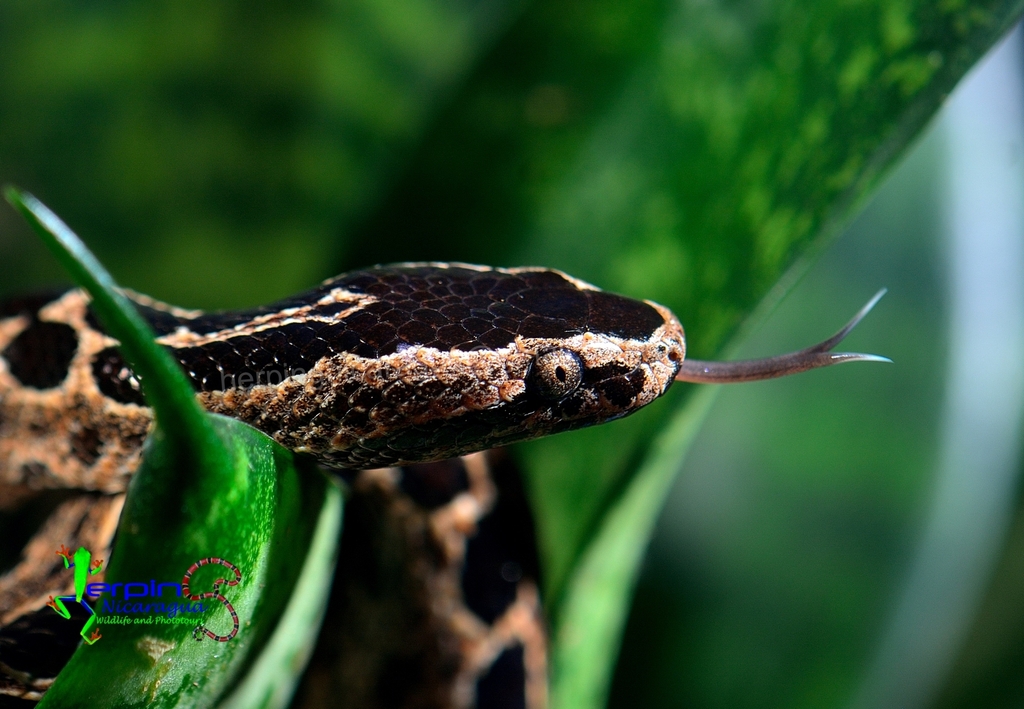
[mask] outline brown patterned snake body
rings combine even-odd
[[[182,310],[133,294],[132,298],[163,344],[184,367],[206,409],[246,421],[283,444],[347,474],[351,490],[340,566],[326,628],[298,700],[305,706],[469,707],[474,705],[539,707],[546,703],[546,642],[537,589],[537,565],[528,507],[509,459],[467,454],[626,416],[662,395],[674,381],[747,381],[870,356],[829,352],[865,311],[834,338],[801,352],[767,360],[731,364],[686,361],[683,328],[663,306],[606,293],[557,271],[429,263],[377,267],[337,277],[302,295],[248,311],[209,313]],[[0,696],[40,697],[61,665],[57,652],[44,663],[30,651],[32,633],[56,631],[44,602],[67,584],[52,550],[61,544],[87,546],[106,559],[125,488],[153,419],[136,378],[91,312],[84,292],[72,290],[0,305],[0,511],[44,518],[18,564],[0,577]]]

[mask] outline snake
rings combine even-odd
[[[163,347],[181,364],[203,408],[247,422],[294,452],[310,456],[345,479],[349,490],[341,557],[327,618],[295,706],[330,706],[340,698],[352,707],[545,707],[548,642],[539,593],[539,571],[529,507],[511,457],[501,452],[509,444],[624,418],[662,396],[674,382],[732,382],[770,378],[849,361],[885,359],[869,355],[831,351],[878,300],[879,294],[832,338],[797,353],[743,362],[704,362],[687,358],[684,329],[673,312],[659,304],[610,293],[556,270],[541,267],[507,268],[433,262],[383,265],[343,274],[299,295],[253,309],[216,312],[182,309],[133,292],[126,292]],[[48,555],[50,542],[83,544],[107,558],[124,495],[154,421],[140,381],[90,308],[89,296],[76,288],[10,300],[0,306],[0,511],[34,510],[44,519],[15,566],[0,577],[0,694],[38,700],[60,666],[33,667],[14,650],[41,621],[41,600],[64,583]]]

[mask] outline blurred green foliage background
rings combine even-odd
[[[605,288],[665,303],[684,321],[691,354],[711,359],[746,325],[757,324],[846,222],[960,77],[1020,14],[1020,2],[878,0],[733,2],[441,0],[302,0],[298,2],[5,0],[0,6],[0,179],[34,191],[81,234],[122,284],[185,307],[224,308],[269,302],[342,271],[375,263],[419,259],[558,267]],[[893,291],[854,337],[849,348],[883,352],[898,361],[894,368],[856,366],[724,392],[668,502],[642,575],[610,697],[613,706],[842,706],[850,701],[883,628],[921,526],[936,453],[944,370],[944,259],[937,233],[939,148],[923,143],[743,352],[758,355],[793,349],[828,335],[881,285]],[[672,414],[691,401],[693,387],[677,386],[666,400],[623,422],[520,447],[538,517],[548,594],[555,617],[578,559]],[[64,279],[10,210],[0,210],[0,296]],[[947,706],[969,706],[978,696],[967,679],[948,690]]]

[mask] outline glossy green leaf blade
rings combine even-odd
[[[289,694],[303,663],[304,641],[312,637],[322,614],[340,527],[341,492],[329,482],[310,459],[298,458],[264,434],[239,421],[202,412],[178,364],[152,340],[152,332],[82,242],[55,215],[35,199],[12,188],[6,194],[93,299],[93,306],[111,335],[119,339],[129,361],[144,380],[144,393],[155,408],[158,424],[144,446],[141,464],[130,484],[114,549],[104,577],[108,588],[95,603],[99,641],[81,645],[44,698],[41,707],[105,706],[209,707],[228,691],[264,651],[269,661],[291,660],[260,688],[279,703]],[[228,637],[234,625],[233,609],[239,622],[238,633],[224,643],[199,632],[208,625],[215,634]],[[192,599],[180,598],[187,571],[204,559],[190,580]],[[226,566],[211,558],[226,560],[240,571],[240,579]],[[129,585],[134,586],[135,602],[129,597]],[[206,605],[197,611],[194,600]]]
[[[951,71],[943,77],[935,55],[920,56],[919,67],[935,64],[928,80],[922,79],[920,94],[912,91],[891,98],[891,117],[877,116],[864,122],[860,136],[852,130],[835,131],[842,121],[834,120],[825,133],[835,132],[835,144],[821,145],[822,154],[812,156],[813,149],[798,144],[802,137],[798,122],[790,126],[794,136],[781,135],[777,130],[737,136],[736,150],[753,150],[742,158],[758,157],[764,161],[755,180],[741,169],[730,176],[734,185],[723,185],[721,194],[704,194],[708,206],[719,205],[722,226],[731,225],[735,234],[752,236],[750,244],[732,245],[733,253],[714,257],[712,250],[727,247],[730,235],[704,225],[695,232],[709,244],[692,246],[684,236],[673,251],[638,245],[628,259],[635,273],[651,273],[649,284],[636,283],[633,290],[672,281],[671,263],[676,265],[677,289],[693,289],[691,275],[700,279],[704,274],[677,267],[719,266],[719,276],[731,272],[744,274],[743,282],[723,283],[732,291],[706,300],[692,321],[670,295],[647,291],[651,296],[672,304],[687,326],[691,351],[709,352],[707,341],[697,328],[702,323],[701,312],[712,313],[726,303],[738,305],[736,295],[764,293],[790,266],[814,236],[827,236],[850,203],[856,200],[875,180],[881,167],[901,149],[956,79],[978,57],[1019,12],[1019,6],[1010,4],[975,27],[986,26],[982,42],[965,31],[959,36],[964,45],[950,47]],[[553,699],[555,707],[603,707],[610,669],[620,642],[621,618],[615,612],[601,616],[593,607],[614,608],[617,599],[623,614],[628,606],[637,556],[646,544],[646,533],[634,536],[641,550],[630,550],[599,542],[621,531],[623,507],[628,509],[632,494],[645,487],[646,463],[627,486],[625,496],[599,498],[594,505],[601,518],[595,540],[585,547],[570,575],[563,603],[553,610],[556,626]],[[705,207],[678,198],[672,206],[672,184],[656,176],[651,183],[633,150],[621,148],[621,144],[645,146],[652,156],[660,142],[664,154],[672,154],[671,139],[654,132],[653,137],[638,133],[640,122],[631,127],[628,118],[630,110],[651,117],[652,102],[644,99],[654,94],[650,81],[628,108],[623,108],[611,136],[595,142],[589,171],[580,171],[572,184],[575,191],[559,205],[563,213],[552,212],[554,225],[575,232],[577,250],[587,240],[604,237],[605,223],[614,223],[623,233],[644,235],[644,224],[628,213],[643,214],[644,192],[654,189],[658,194],[662,234],[659,238],[666,247],[672,242],[664,238],[689,214],[705,212]],[[547,504],[574,511],[580,503],[576,490],[557,479],[561,476],[581,480],[581,471],[573,466],[553,471],[547,455],[536,455],[534,472],[539,498],[547,492],[568,496]],[[816,177],[822,184],[802,193],[803,203],[784,204],[801,193],[791,181],[789,195],[780,186],[777,162],[788,148],[794,153],[792,178]],[[831,182],[826,159],[831,154],[845,156],[853,167],[841,182]],[[718,115],[720,129],[727,127],[727,112],[743,106],[742,91],[708,115]],[[769,80],[769,66],[758,80],[779,87],[796,84],[801,77],[783,78],[784,67],[775,66],[776,78]],[[563,528],[575,524],[585,531],[594,523],[556,511],[550,518],[563,520]],[[719,316],[706,332],[720,338],[735,326]],[[593,565],[603,563],[609,587],[595,590]],[[752,219],[742,211],[755,196],[764,210],[761,219]],[[799,67],[810,58],[800,52],[814,46],[809,42],[790,46]],[[821,85],[801,95],[827,104],[830,96]],[[885,74],[864,78],[866,88],[877,92],[884,88]],[[566,553],[555,551],[556,567],[560,572],[575,563]],[[625,196],[617,204],[609,201],[607,185],[619,188]],[[656,517],[662,503],[651,495],[646,513]],[[718,171],[711,163],[693,173],[704,179]],[[764,89],[761,108],[771,105],[777,95]],[[686,447],[679,448],[672,470],[679,470]],[[736,215],[725,216],[730,198],[735,203]],[[986,16],[973,7],[969,11],[974,21]],[[534,447],[549,450],[555,443],[541,442]],[[571,239],[547,241],[556,245],[574,243]],[[601,456],[601,449],[590,448],[590,457]],[[551,228],[538,230],[545,238],[551,234]],[[769,139],[779,141],[778,150],[768,144]],[[776,297],[785,288],[785,282],[776,287]],[[703,61],[691,55],[691,66]],[[836,38],[830,33],[821,35],[822,40]],[[586,641],[575,637],[583,629]],[[611,159],[602,164],[596,161],[605,156]],[[730,317],[743,312],[741,305]],[[707,73],[694,69],[695,77]],[[773,224],[772,217],[786,217]],[[553,588],[556,600],[561,589]],[[773,263],[764,258],[773,253]]]
[[[568,586],[552,645],[552,707],[603,707],[638,570],[665,497],[677,473],[680,463],[713,401],[717,387],[706,387],[678,412],[654,443],[650,454],[627,488],[609,510],[599,531],[591,540],[581,557]]]
[[[272,636],[237,688],[218,705],[218,709],[275,709],[287,706],[293,691],[313,649],[326,607],[334,572],[342,526],[343,496],[339,485],[332,483],[327,486],[327,493],[303,568],[283,614]]]
[[[654,299],[671,307],[686,327],[689,355],[713,360],[740,324],[766,296],[776,300],[801,270],[800,254],[816,252],[936,108],[946,92],[1020,14],[1021,3],[966,3],[955,8],[920,2],[894,4],[883,1],[855,6],[814,3],[773,4],[750,14],[745,6],[693,6],[667,22],[666,38],[655,64],[634,77],[592,135],[568,176],[548,190],[525,251],[540,262],[562,265],[607,287]],[[545,559],[553,571],[548,593],[558,597],[561,582],[613,495],[636,470],[635,461],[620,452],[631,444],[642,449],[670,411],[668,406],[659,415],[626,424],[614,443],[587,432],[575,446],[598,468],[551,465],[553,442],[539,442],[529,455],[533,493],[551,513],[541,522]],[[599,263],[588,245],[597,242],[607,250]],[[859,64],[867,46],[873,52],[869,70]],[[584,479],[598,495],[582,490]]]
[[[423,144],[406,175],[364,230],[352,265],[403,258],[447,258],[557,267],[605,288],[655,300],[672,308],[687,329],[689,351],[697,358],[712,359],[765,297],[778,298],[786,287],[780,281],[809,250],[819,249],[929,117],[962,74],[1021,14],[1020,0],[931,3],[919,0],[822,3],[811,0],[749,4],[643,2],[582,4],[557,0],[531,5],[469,79]],[[523,446],[538,520],[548,600],[558,599],[586,542],[636,470],[644,449],[672,413],[673,405],[662,405],[607,427]]]
[[[208,418],[233,458],[232,485],[205,499],[167,482],[177,474],[175,444],[157,430],[149,440],[140,469],[132,481],[107,574],[107,583],[180,582],[187,569],[202,558],[217,557],[229,561],[243,573],[239,585],[220,589],[238,615],[241,627],[233,639],[222,643],[194,633],[200,622],[218,635],[228,635],[234,623],[226,608],[213,598],[202,614],[180,613],[175,617],[189,619],[188,624],[157,621],[169,614],[133,607],[132,602],[103,595],[95,605],[102,638],[94,644],[81,646],[45,696],[41,707],[210,707],[227,692],[268,643],[297,586],[318,518],[338,509],[336,493],[327,494],[327,481],[312,463],[294,456],[257,430],[232,419],[212,415]],[[193,595],[211,591],[216,578],[233,579],[231,571],[213,563],[197,570],[190,581]],[[119,618],[147,618],[148,622],[123,625],[115,622]],[[169,588],[161,598],[166,602],[181,602]],[[316,609],[305,621],[314,622],[319,615]]]

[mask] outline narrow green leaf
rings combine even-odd
[[[210,424],[231,454],[233,484],[208,497],[165,483],[179,471],[174,443],[157,429],[147,444],[143,461],[132,482],[107,573],[107,583],[178,582],[193,563],[210,556],[225,559],[242,571],[241,583],[220,589],[238,615],[241,627],[232,641],[220,642],[193,634],[199,623],[224,636],[232,629],[232,617],[215,599],[199,614],[178,613],[191,620],[187,625],[156,622],[168,613],[138,612],[105,603],[106,594],[95,604],[101,638],[96,644],[81,646],[46,695],[40,707],[210,707],[233,686],[271,640],[301,575],[318,519],[338,506],[333,492],[328,495],[326,481],[312,463],[294,456],[260,432],[232,419],[209,415]],[[211,564],[194,572],[192,594],[211,592],[214,579],[234,577],[226,568]],[[153,623],[111,624],[115,618],[150,618]],[[308,617],[291,619],[316,622],[321,609],[314,608]],[[163,602],[182,602],[170,591],[164,591]]]
[[[395,259],[448,259],[556,267],[608,289],[657,301],[673,309],[687,330],[689,353],[704,360],[714,358],[761,301],[779,299],[811,253],[818,252],[930,117],[962,75],[1021,14],[1021,0],[976,0],[942,3],[913,0],[824,3],[811,0],[759,3],[577,2],[554,0],[530,5],[465,82],[411,161],[405,176],[363,228],[351,265]],[[533,442],[519,449],[526,461],[544,565],[546,598],[557,606],[574,567],[611,505],[628,486],[651,440],[684,401],[685,394],[670,392],[669,399],[612,426]]]
[[[553,708],[596,708],[604,706],[611,673],[616,658],[639,567],[665,497],[678,471],[681,461],[715,398],[718,387],[707,386],[694,396],[689,405],[678,412],[653,444],[650,455],[608,512],[600,529],[587,546],[572,576],[558,617],[560,621],[553,638],[551,699]]]
[[[774,303],[829,240],[964,74],[1021,14],[1021,1],[987,0],[943,5],[916,0],[874,0],[856,5],[818,2],[770,3],[754,13],[744,5],[684,5],[664,17],[656,55],[632,74],[585,135],[581,149],[555,179],[531,185],[541,196],[527,213],[531,226],[518,242],[522,260],[559,266],[600,286],[659,301],[674,310],[686,329],[688,355],[714,359],[763,299]],[[576,441],[540,441],[527,447],[532,492],[549,513],[540,520],[549,596],[555,597],[614,496],[638,470],[637,460],[673,412],[671,404],[623,423],[614,437],[599,431],[574,434]]]
[[[223,446],[215,437],[194,399],[193,390],[177,362],[155,343],[152,330],[117,287],[110,275],[80,240],[60,218],[33,196],[9,185],[5,190],[5,197],[20,212],[74,280],[90,292],[92,307],[108,332],[115,334],[121,341],[120,347],[127,361],[141,380],[144,395],[166,435],[182,443],[182,449],[196,456],[197,464],[193,469],[211,472],[230,468]]]
[[[335,568],[342,525],[343,498],[341,488],[336,484],[330,484],[306,560],[284,612],[272,636],[237,688],[218,705],[218,709],[277,709],[287,706],[300,675],[305,667],[315,645],[315,640],[323,618]]]
[[[42,701],[40,707],[212,707],[252,668],[235,702],[261,697],[267,706],[280,706],[291,692],[324,609],[340,528],[341,496],[310,459],[297,457],[254,428],[233,419],[203,413],[177,363],[152,340],[152,332],[84,245],[55,215],[35,199],[11,188],[6,195],[93,298],[93,306],[111,335],[118,338],[129,362],[142,377],[144,393],[156,411],[156,428],[145,444],[141,463],[131,483],[104,583],[120,591],[103,593],[95,603],[99,640],[80,646]],[[181,598],[173,585],[188,576],[191,598]],[[229,639],[222,641],[200,632],[202,628]]]

